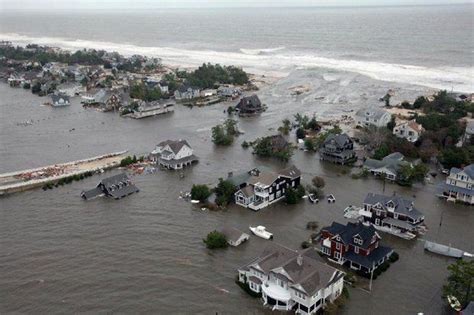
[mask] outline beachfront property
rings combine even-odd
[[[221,97],[234,99],[235,98],[241,95],[241,90],[235,87],[231,86],[219,86],[219,88],[217,90],[217,95]]]
[[[200,88],[191,86],[184,84],[183,83],[174,93],[175,99],[178,100],[189,100],[201,97],[201,92]]]
[[[52,94],[51,97],[52,102],[52,106],[57,107],[67,106],[71,104],[70,103],[69,96],[68,96],[64,94]]]
[[[141,101],[139,107],[132,113],[128,115],[132,118],[139,119],[167,113],[174,112],[174,104],[170,103],[166,104],[162,104],[158,101],[147,102]]]
[[[362,219],[364,223],[373,225],[376,229],[388,232],[394,232],[400,234],[404,234],[409,233],[414,234],[424,226],[424,216],[414,205],[414,200],[409,200],[397,195],[389,196],[378,194],[368,193],[363,202],[363,211],[361,211]]]
[[[234,195],[236,204],[252,210],[257,211],[283,199],[288,188],[295,188],[299,186],[301,182],[301,171],[294,166],[291,166],[277,173],[269,171],[261,171],[258,169],[254,169],[248,172],[245,178],[241,177],[240,181],[233,180],[232,178],[227,178],[233,182],[235,186],[239,188],[237,192]]]
[[[348,223],[344,225],[333,221],[332,225],[322,228],[321,233],[321,253],[327,256],[329,260],[341,265],[345,265],[350,268],[368,274],[375,270],[379,266],[389,259],[393,252],[392,248],[379,245],[381,238],[373,226],[366,226],[360,222],[354,223]]]
[[[221,231],[221,233],[225,235],[228,244],[235,247],[249,240],[250,236],[250,235],[232,227],[224,227]]]
[[[319,153],[321,160],[329,161],[335,163],[342,164],[342,165],[353,162],[356,157],[354,150],[354,146],[353,141],[347,134],[330,134],[323,143],[320,148]]]
[[[355,119],[357,126],[364,127],[374,126],[377,127],[386,127],[391,120],[391,114],[384,110],[376,107],[367,107],[369,108],[362,109],[356,112]]]
[[[186,140],[167,140],[158,144],[155,149],[151,152],[150,157],[151,160],[161,166],[168,169],[178,170],[190,165],[198,160],[197,156],[194,155],[193,150]]]
[[[398,122],[394,128],[393,129],[393,134],[399,138],[403,138],[410,142],[416,142],[424,131],[424,129],[421,124],[419,124],[414,120],[412,120],[408,121],[405,120]]]
[[[446,183],[441,183],[438,189],[440,190],[441,196],[445,197],[451,201],[456,201],[466,203],[472,205],[474,204],[474,164],[470,164],[462,169],[456,168],[455,167],[451,168],[449,175],[446,179]]]
[[[106,111],[117,110],[122,106],[122,94],[117,91],[106,89],[101,89],[95,92],[88,92],[82,96],[82,103],[85,105],[90,105],[99,107],[102,111]]]
[[[363,168],[369,171],[373,175],[377,177],[383,177],[388,180],[392,181],[396,181],[400,170],[402,166],[410,165],[412,164],[404,160],[404,155],[398,152],[394,152],[385,157],[381,160],[379,160],[368,158],[364,163]]]
[[[81,197],[86,200],[89,200],[101,196],[105,196],[110,197],[114,199],[120,199],[134,193],[138,192],[139,190],[131,181],[129,177],[125,173],[121,173],[101,180],[99,184],[93,189],[86,191],[81,192]]]
[[[238,281],[247,286],[252,291],[262,296],[263,304],[273,310],[293,311],[297,314],[315,314],[325,306],[327,302],[333,302],[342,294],[344,273],[335,268],[318,261],[318,255],[315,249],[311,248],[300,252],[288,248],[278,244],[270,244],[261,254],[248,264],[238,269]]]
[[[253,95],[245,97],[243,97],[235,107],[236,111],[238,112],[240,116],[249,116],[257,114],[263,112],[265,109],[260,100],[256,94]]]

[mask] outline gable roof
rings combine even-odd
[[[236,242],[240,237],[245,236],[245,237],[249,236],[248,234],[241,231],[233,227],[229,227],[227,226],[223,228],[221,232],[226,236],[227,240],[231,241]]]
[[[349,222],[346,226],[336,222],[333,222],[331,226],[325,227],[321,231],[326,231],[335,236],[339,235],[344,243],[365,248],[367,248],[372,242],[373,237],[375,236],[380,239],[380,236],[376,232],[375,228],[371,225],[372,226],[366,226],[361,223],[353,223]],[[363,241],[362,245],[354,243],[354,237],[359,236]]]
[[[369,107],[367,108],[358,110],[355,115],[361,117],[370,117],[373,119],[377,119],[377,120],[381,118],[385,115],[389,113],[388,112],[382,109],[375,107]]]
[[[344,274],[336,269],[320,262],[313,258],[312,252],[315,249],[310,249],[300,252],[296,251],[275,243],[268,246],[259,257],[243,268],[247,270],[251,267],[258,269],[266,274],[272,273],[279,277],[283,277],[291,282],[290,284],[293,288],[306,293],[311,296],[319,290],[328,286],[334,279],[335,272],[338,279]]]
[[[175,155],[176,154],[182,149],[182,147],[186,145],[190,148],[192,148],[186,140],[180,140],[167,140],[162,142],[157,145],[160,147],[166,147],[164,146],[168,145]]]
[[[279,175],[293,179],[298,177],[301,176],[301,172],[295,165],[291,165],[291,166],[286,168],[279,172]]]
[[[261,107],[262,105],[260,100],[256,94],[253,94],[253,95],[245,97],[242,98],[237,105],[236,108],[241,109],[257,109]]]
[[[343,147],[347,144],[352,142],[352,141],[348,135],[344,133],[345,134],[332,134],[328,136],[324,142],[324,144],[334,143],[338,147]]]
[[[394,206],[394,212],[400,214],[410,217],[414,219],[419,219],[423,217],[423,214],[414,207],[412,200],[406,199],[399,196],[392,196],[392,197],[379,194],[368,193],[364,200],[364,204],[374,205],[378,203],[381,204],[383,209],[388,211],[387,206],[388,202],[393,202]]]

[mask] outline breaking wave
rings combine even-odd
[[[282,46],[280,47],[273,48],[259,49],[247,49],[241,48],[240,51],[241,52],[244,54],[251,55],[264,55],[269,54],[286,49],[286,47]]]
[[[99,41],[73,40],[61,38],[41,37],[32,37],[15,34],[0,34],[0,40],[9,40],[15,44],[22,45],[33,43],[55,46],[65,49],[72,50],[87,48],[101,49],[117,51],[126,56],[138,54],[161,58],[165,64],[174,66],[191,67],[197,66],[205,62],[219,63],[225,65],[238,65],[253,73],[277,76],[285,76],[295,69],[320,68],[325,68],[334,70],[358,73],[377,80],[425,86],[431,88],[452,90],[460,92],[474,92],[474,67],[430,67],[348,59],[338,59],[323,57],[313,54],[305,54],[287,51],[278,53],[277,52],[286,48],[280,47],[267,49],[249,50],[245,53],[241,52],[226,52],[206,50],[192,50],[167,47],[148,47]]]

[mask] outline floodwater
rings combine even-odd
[[[382,183],[374,179],[354,180],[342,172],[344,168],[320,162],[314,154],[297,151],[290,161],[303,171],[303,182],[309,182],[313,175],[323,176],[326,182],[325,192],[334,194],[338,201],[334,204],[321,203],[313,205],[306,201],[294,206],[276,204],[257,213],[234,205],[225,211],[209,212],[178,199],[179,192],[190,189],[193,183],[213,183],[231,171],[236,172],[264,164],[276,169],[285,166],[275,161],[259,159],[241,147],[240,143],[271,132],[269,128],[277,128],[281,119],[298,111],[311,113],[325,107],[300,101],[305,98],[288,98],[276,93],[275,87],[266,88],[258,93],[270,109],[260,117],[240,119],[240,126],[246,133],[238,138],[233,146],[217,149],[210,140],[210,128],[228,117],[223,112],[228,103],[204,108],[190,108],[178,106],[173,114],[144,120],[123,119],[112,113],[102,113],[80,107],[77,97],[69,108],[52,108],[39,105],[47,100],[0,83],[0,172],[52,164],[127,149],[136,154],[150,152],[158,142],[167,139],[187,139],[200,158],[200,162],[186,171],[183,179],[175,172],[160,171],[155,174],[132,176],[140,192],[118,201],[101,198],[86,202],[79,197],[80,191],[94,186],[102,177],[116,174],[117,170],[47,191],[35,190],[0,198],[0,313],[148,313],[259,314],[270,313],[259,301],[248,296],[234,282],[237,267],[249,263],[269,242],[255,237],[239,248],[211,251],[205,248],[202,239],[210,231],[229,224],[248,232],[248,225],[263,225],[276,236],[274,241],[295,249],[311,234],[305,228],[307,221],[318,221],[321,226],[329,225],[332,221],[345,222],[341,211],[349,204],[361,204],[367,192],[382,192]],[[350,288],[351,298],[342,313],[348,314],[438,314],[442,312],[441,289],[447,275],[446,268],[453,260],[425,253],[420,240],[407,241],[382,234],[384,244],[394,247],[401,259],[374,282],[372,293]],[[474,252],[474,213],[471,207],[449,204],[435,198],[435,184],[429,184],[408,189],[387,183],[384,192],[388,194],[395,192],[408,197],[415,196],[417,206],[425,215],[429,230],[424,238]],[[386,90],[385,83],[379,83],[371,98],[377,97]],[[16,124],[28,119],[35,120],[29,127]],[[444,222],[439,226],[441,214]]]

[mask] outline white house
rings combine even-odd
[[[393,130],[393,134],[396,136],[400,138],[404,138],[410,142],[416,142],[419,138],[423,132],[424,130],[421,124],[419,124],[414,120],[407,121],[405,120],[397,123]]]
[[[369,126],[384,127],[391,121],[391,114],[384,110],[379,108],[373,107],[367,107],[369,108],[362,109],[356,112],[355,116],[355,120],[358,126],[367,127]]]
[[[69,96],[61,94],[52,94],[51,97],[52,101],[52,105],[55,107],[59,107],[66,106],[70,105]]]
[[[463,143],[469,143],[469,142],[472,138],[474,134],[474,120],[470,120],[472,121],[468,121],[466,125],[465,133],[462,140]]]
[[[450,173],[445,182],[440,185],[440,191],[442,195],[448,198],[448,200],[463,202],[472,205],[474,204],[474,164],[470,164],[463,169],[455,168],[456,167],[451,168]]]
[[[316,314],[328,302],[332,302],[341,295],[343,288],[343,281],[344,273],[328,265],[322,263],[317,260],[318,255],[315,249],[311,248],[300,252],[290,249],[278,244],[272,244],[264,250],[262,254],[250,263],[238,269],[239,275],[239,281],[247,286],[255,293],[261,293],[264,306],[268,306],[273,310],[289,311],[294,310],[296,314]]]
[[[224,227],[221,232],[226,236],[227,242],[229,245],[234,246],[238,246],[244,242],[245,242],[250,239],[250,235],[232,227]]]
[[[174,95],[176,100],[188,100],[201,97],[201,93],[200,95],[201,90],[199,88],[186,85],[182,85],[175,91]]]
[[[162,142],[157,145],[154,151],[152,151],[150,156],[151,160],[164,167],[170,169],[175,169],[173,170],[181,169],[186,166],[190,165],[194,162],[198,161],[198,158],[193,154],[193,150],[189,144],[184,140],[167,140]]]

